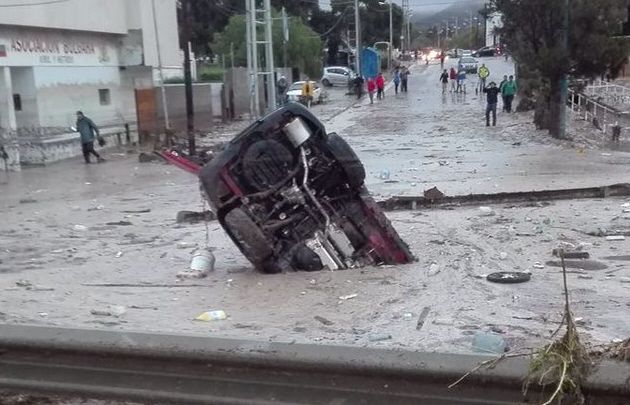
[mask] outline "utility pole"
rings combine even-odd
[[[267,84],[268,104],[267,108],[269,112],[273,111],[277,108],[276,97],[276,86],[275,73],[273,49],[272,28],[273,20],[272,20],[270,0],[264,0],[265,31],[265,52],[266,66]]]
[[[252,61],[252,70],[251,68],[253,94],[254,112],[254,117],[258,118],[260,115],[260,110],[258,78],[258,41],[257,41],[256,0],[246,0],[249,2],[250,10],[250,19],[251,47],[252,53],[251,57]]]
[[[393,54],[392,50],[393,46],[393,0],[389,0],[389,43],[390,41],[388,58],[389,56],[388,63],[388,70],[391,71],[392,65]]]
[[[246,43],[248,83],[249,92],[250,92],[249,102],[249,107],[250,119],[254,117],[256,114],[255,106],[256,104],[254,93],[254,76],[253,72],[252,51],[252,43],[251,22],[252,18],[251,5],[251,0],[245,0],[246,12]]]
[[[184,0],[182,3],[182,13],[184,26],[182,31],[184,46],[184,70],[185,92],[186,111],[187,121],[187,133],[188,139],[189,155],[194,156],[196,151],[194,128],[194,117],[193,96],[192,85],[191,64],[189,48],[191,26],[190,15],[190,0]]]
[[[355,27],[356,49],[356,57],[355,63],[358,75],[362,77],[361,62],[361,48],[362,50],[361,41],[361,36],[360,13],[358,0],[354,0],[355,14]]]
[[[564,73],[561,80],[561,87],[559,112],[558,121],[559,130],[558,137],[564,138],[566,134],[566,111],[568,95],[568,77],[566,73]],[[569,49],[569,32],[570,28],[569,23],[570,0],[564,0],[564,12],[563,35],[563,45],[566,55],[568,55]]]
[[[406,34],[405,36],[406,28],[407,6],[408,0],[402,0],[402,7],[401,5],[402,11],[401,36],[400,35],[401,40],[401,50],[403,53],[406,48],[405,44]]]
[[[289,29],[288,18],[285,7],[282,7],[282,11],[283,35],[283,67],[287,68],[287,44],[289,40]]]
[[[170,129],[170,124],[168,112],[168,108],[166,102],[166,93],[164,84],[164,78],[161,55],[161,50],[159,40],[159,36],[158,32],[156,15],[155,0],[151,0],[155,40],[156,40],[156,47],[158,62],[158,68],[160,79],[161,93],[161,97],[164,117],[165,123],[165,129]]]

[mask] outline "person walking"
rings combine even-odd
[[[395,94],[398,94],[398,91],[401,80],[400,72],[400,68],[398,67],[397,66],[394,70],[393,75],[393,79],[395,91]]]
[[[489,69],[487,68],[485,64],[482,64],[478,71],[479,82],[479,86],[476,88],[475,93],[480,92],[484,93],[483,92],[486,87],[486,79],[489,77],[490,73]]]
[[[405,92],[405,94],[408,90],[408,77],[410,74],[409,69],[405,66],[403,66],[403,67],[400,74],[401,78],[401,92]]]
[[[278,104],[281,106],[285,104],[286,104],[286,93],[288,86],[288,82],[285,76],[281,75],[277,82],[277,86]]]
[[[94,144],[95,134],[100,146],[103,146],[105,142],[101,136],[98,128],[91,119],[85,116],[82,111],[77,111],[76,114],[77,118],[76,125],[76,131],[79,132],[82,146],[82,151],[86,164],[91,164],[90,155],[94,155],[97,159],[97,162],[100,163],[106,161],[94,150]]]
[[[361,99],[361,98],[363,94],[363,90],[364,78],[359,75],[355,78],[354,82],[355,86],[355,90],[357,97],[357,99]]]
[[[302,85],[301,94],[302,98],[305,105],[309,108],[310,108],[313,100],[313,92],[314,94],[313,83],[309,80],[308,76]]]
[[[448,86],[449,78],[449,74],[447,70],[445,68],[444,70],[440,77],[440,81],[442,84],[442,94],[446,94]]]
[[[445,54],[443,50],[442,50],[440,54],[440,57],[441,69],[444,69],[444,64],[446,55]]]
[[[464,69],[460,69],[458,73],[458,81],[457,92],[460,92],[466,94],[466,70]]]
[[[503,86],[501,91],[503,96],[504,96],[506,112],[511,113],[512,111],[512,103],[514,98],[517,91],[517,86],[513,76],[511,75],[508,80]]]
[[[503,94],[503,89],[504,85],[508,82],[508,76],[506,75],[504,75],[503,79],[500,83],[499,85],[499,89],[501,94],[502,102],[502,111],[505,112],[506,112],[506,102],[505,97]]]
[[[449,75],[451,83],[451,87],[450,92],[458,91],[457,90],[457,85],[458,77],[457,72],[454,67],[451,67]]]
[[[492,126],[496,126],[497,107],[498,101],[498,95],[501,91],[497,87],[495,82],[490,82],[489,86],[483,88],[483,93],[487,95],[487,103],[485,116],[486,118],[486,126],[490,126],[490,115],[492,112]]]
[[[384,92],[385,82],[383,74],[379,72],[376,78],[377,95],[377,99],[384,99]]]
[[[376,81],[374,78],[368,78],[367,81],[367,89],[370,101],[370,104],[373,104],[374,99],[374,95],[377,86]]]

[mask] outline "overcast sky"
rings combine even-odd
[[[469,0],[409,0],[410,7],[412,8],[414,13],[423,14],[428,13],[437,12],[453,4],[458,3],[467,3]],[[330,9],[330,0],[320,0],[320,7],[326,9]],[[393,0],[395,4],[401,5],[403,0]]]

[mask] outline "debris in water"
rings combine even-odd
[[[389,334],[384,333],[381,333],[377,334],[370,334],[368,338],[370,342],[377,342],[382,341],[389,340],[393,337]]]
[[[321,316],[317,315],[318,316],[314,316],[314,319],[327,326],[333,325],[335,323]]]
[[[478,215],[483,216],[494,216],[495,214],[494,210],[492,210],[492,208],[486,206],[482,206],[480,207],[479,208],[480,214]]]
[[[343,301],[355,298],[359,295],[357,294],[350,294],[348,295],[340,296],[339,299]]]
[[[195,320],[207,322],[214,321],[223,320],[227,319],[227,314],[222,310],[210,310],[212,311],[207,311],[202,313],[195,318]]]
[[[611,236],[606,236],[606,240],[611,241],[621,241],[625,240],[625,236],[621,235],[609,235]]]
[[[420,330],[423,326],[428,315],[430,311],[430,307],[428,306],[426,307],[424,307],[418,319],[417,325],[416,326],[416,330]]]
[[[502,337],[495,334],[481,332],[477,332],[473,339],[472,345],[473,351],[483,353],[490,353],[503,354],[506,350],[507,347],[505,341]]]
[[[98,316],[108,316],[119,317],[126,313],[125,307],[120,305],[109,305],[107,308],[93,309],[89,312],[93,315]]]

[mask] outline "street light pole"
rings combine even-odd
[[[358,75],[362,77],[361,66],[361,38],[360,13],[358,0],[354,0],[355,14],[355,32],[356,48],[355,63]]]
[[[393,42],[393,0],[387,0],[385,1],[379,1],[380,6],[389,3],[389,35],[388,58],[388,70],[391,70],[392,60],[393,52],[392,54]]]
[[[390,44],[389,49],[389,53],[388,70],[392,71],[391,70],[392,66],[393,51],[392,53],[393,43],[393,0],[389,0],[389,38]]]

